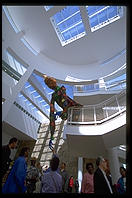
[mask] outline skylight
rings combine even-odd
[[[63,9],[55,14],[55,15],[50,18],[52,24],[62,45],[63,46],[76,40],[86,35],[85,29],[82,20],[79,7],[77,6],[68,6]]]
[[[119,19],[123,16],[123,7],[119,6],[86,6],[87,11],[89,19],[90,27],[91,27],[91,31],[93,32],[113,22]]]

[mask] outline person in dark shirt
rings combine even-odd
[[[9,144],[7,145],[2,146],[2,168],[1,172],[2,178],[3,178],[9,168],[10,162],[13,160],[10,159],[11,149],[15,149],[17,145],[18,140],[16,140],[18,139],[14,137],[9,140]]]
[[[61,164],[60,170],[59,168],[59,173],[62,177],[62,192],[67,192],[66,183],[69,177],[67,172],[66,169],[66,165],[63,161]]]
[[[99,156],[96,161],[96,164],[98,168],[96,170],[94,174],[94,193],[98,195],[109,195],[113,194],[112,187],[110,182],[108,178],[107,177],[106,172],[105,172],[107,168],[107,164],[105,159],[101,156]]]

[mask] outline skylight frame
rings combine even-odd
[[[60,41],[62,46],[64,46],[82,37],[86,35],[85,27],[83,23],[80,10],[78,6],[68,6],[66,7],[51,17],[50,16],[50,20]],[[71,7],[73,7],[73,9],[77,8],[79,10],[71,14],[67,17],[65,19],[65,12]],[[57,21],[57,15],[61,15],[63,19],[64,20],[62,20],[58,22]],[[63,24],[63,28],[64,26],[68,27],[67,26],[69,27],[67,28],[66,29],[62,31],[60,27],[59,28],[60,24]],[[69,26],[67,22],[69,20],[72,19],[73,26]],[[66,39],[66,35],[64,37],[64,33],[66,34],[67,32],[67,36],[68,34],[70,38],[68,39]],[[75,17],[76,14],[76,18],[78,13],[78,20],[80,21],[75,22],[75,20],[77,20],[77,17],[76,19]],[[74,35],[71,34],[76,34]],[[80,30],[78,29],[80,28]],[[82,27],[82,31],[81,29]],[[80,33],[78,32],[80,31]],[[80,27],[79,26],[80,24]]]
[[[93,32],[107,25],[108,25],[113,22],[119,20],[123,15],[123,6],[86,6],[87,13],[88,17],[91,30],[91,32]],[[112,16],[114,17],[108,17],[108,9],[112,8],[113,7],[117,8],[117,14],[115,15]],[[107,20],[105,20],[102,22],[99,21],[99,15],[104,11],[105,11],[107,12],[106,16],[107,14]],[[89,14],[88,7],[95,7],[95,9],[99,9],[99,7],[103,7],[103,8],[97,11],[91,15]],[[95,16],[97,16],[98,24],[92,27],[91,26],[91,18]]]

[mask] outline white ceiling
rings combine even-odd
[[[124,14],[123,18],[108,25],[92,33],[90,30],[89,24],[86,15],[86,11],[85,6],[80,6],[83,20],[86,25],[86,29],[87,35],[63,47],[62,47],[60,42],[50,21],[50,17],[63,7],[57,5],[48,12],[47,13],[43,6],[8,6],[8,9],[12,18],[19,29],[25,33],[25,38],[34,49],[42,53],[49,58],[56,61],[60,63],[74,65],[86,65],[104,61],[116,55],[121,51],[126,48],[126,10],[124,6]]]

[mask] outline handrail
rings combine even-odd
[[[123,91],[102,102],[98,104],[92,105],[85,105],[82,107],[72,107],[68,109],[68,119],[67,123],[70,124],[100,124],[116,116],[117,116],[126,111],[126,90],[123,90]]]

